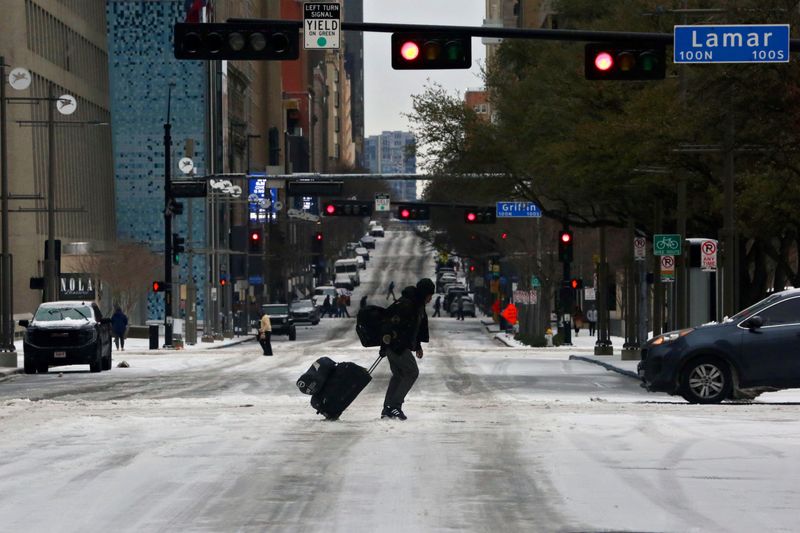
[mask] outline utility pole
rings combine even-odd
[[[2,211],[2,217],[0,221],[2,225],[2,253],[0,267],[0,272],[2,276],[0,290],[0,319],[2,323],[0,330],[0,352],[7,352],[11,354],[6,361],[0,361],[15,367],[17,363],[13,335],[14,328],[12,323],[13,303],[12,263],[9,251],[9,240],[10,236],[9,223],[9,208],[8,204],[9,194],[7,145],[6,87],[5,58],[0,55],[0,207]]]
[[[173,328],[172,277],[172,206],[173,202],[171,186],[171,148],[172,144],[171,133],[171,90],[173,85],[171,82],[168,87],[167,117],[164,127],[164,162],[165,168],[164,191],[164,257],[166,289],[164,293],[165,299],[165,334],[164,347],[173,348],[172,332]]]

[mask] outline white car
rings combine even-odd
[[[346,289],[352,291],[354,287],[353,281],[349,274],[345,272],[346,273],[338,273],[335,275],[334,286],[336,288]]]
[[[355,253],[359,256],[365,261],[369,261],[370,256],[368,251],[365,247],[361,246],[355,249]]]
[[[382,226],[378,225],[376,225],[370,229],[369,235],[373,237],[384,237],[384,230]]]
[[[360,285],[359,266],[357,260],[354,258],[350,258],[346,259],[340,259],[334,262],[334,270],[338,278],[338,274],[345,274],[349,275],[353,285],[353,287]]]
[[[366,269],[366,262],[362,256],[361,256],[356,255],[354,259],[355,259],[360,270],[361,269]]]

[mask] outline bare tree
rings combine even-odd
[[[151,282],[158,277],[163,266],[163,258],[151,252],[148,246],[138,243],[125,242],[119,243],[116,248],[108,252],[82,257],[78,262],[79,267],[83,272],[91,273],[110,290],[110,300],[112,304],[120,306],[127,314],[131,314],[150,288]]]

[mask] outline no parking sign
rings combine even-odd
[[[711,272],[716,272],[717,268],[717,242],[713,240],[705,240],[700,244],[701,258],[701,267],[702,271]]]

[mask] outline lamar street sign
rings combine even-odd
[[[675,25],[674,30],[674,63],[764,63],[789,62],[790,38],[789,24],[775,24],[773,25],[703,25],[691,26]]]

